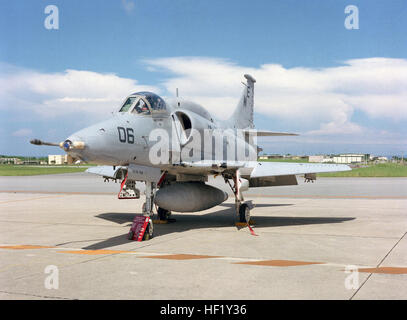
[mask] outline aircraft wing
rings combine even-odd
[[[256,162],[253,171],[251,173],[250,178],[256,178],[276,176],[289,175],[295,175],[313,173],[335,172],[342,171],[350,171],[351,169],[349,166],[340,164],[329,164],[307,163],[300,163],[278,162]]]
[[[251,161],[247,162],[241,161],[228,161],[224,162],[214,161],[197,161],[199,162],[187,163],[183,163],[184,168],[188,168],[198,170],[202,173],[207,172],[215,172],[213,171],[221,172],[230,169],[239,169],[242,176],[248,176],[252,179],[257,178],[263,178],[279,176],[291,176],[303,174],[319,173],[328,172],[349,171],[351,170],[350,166],[339,164],[301,163],[277,162],[265,162]]]
[[[172,166],[172,169],[181,172],[189,172],[198,174],[202,174],[210,172],[221,172],[227,169],[240,169],[242,175],[250,176],[250,178],[263,178],[277,176],[281,176],[296,175],[312,173],[334,172],[343,171],[348,171],[352,170],[349,166],[340,164],[297,163],[279,162],[253,162],[231,161],[224,162],[218,161],[199,161],[197,162],[185,162],[179,165]],[[127,167],[117,166],[115,169],[111,166],[98,166],[87,169],[86,172],[114,179],[122,179],[122,169],[127,170]]]
[[[95,167],[91,167],[86,170],[87,173],[95,174],[114,179],[116,179],[120,178],[118,175],[119,171],[123,168],[127,168],[125,167],[117,166],[114,170],[113,166],[97,166]]]
[[[118,166],[114,167],[110,166],[99,166],[90,168],[86,170],[86,172],[94,174],[100,175],[106,178],[117,179],[124,179],[127,175],[129,179],[139,181],[150,181],[155,182],[159,181],[162,173],[160,169],[152,167],[131,164],[127,166]]]

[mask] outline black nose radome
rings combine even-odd
[[[66,152],[70,150],[72,145],[72,141],[70,140],[65,140],[63,143],[63,148]]]

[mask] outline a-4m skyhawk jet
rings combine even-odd
[[[151,217],[155,203],[159,219],[167,220],[171,212],[196,212],[211,208],[224,202],[228,197],[225,192],[206,183],[209,175],[221,175],[230,186],[234,194],[236,213],[240,222],[249,222],[250,217],[251,201],[244,202],[242,192],[250,188],[257,187],[297,185],[296,175],[304,174],[307,179],[315,179],[315,174],[321,172],[349,171],[349,167],[345,165],[271,162],[258,162],[257,136],[283,136],[296,134],[255,130],[253,120],[254,96],[254,85],[256,81],[251,75],[245,75],[246,81],[241,98],[234,112],[228,120],[216,121],[209,112],[196,103],[179,99],[169,102],[150,92],[138,92],[126,97],[119,109],[110,119],[86,128],[73,134],[61,143],[49,143],[35,139],[30,142],[37,145],[50,145],[59,146],[66,151],[70,160],[95,163],[102,166],[89,168],[87,172],[100,175],[107,179],[121,179],[121,188],[119,194],[120,199],[139,198],[141,193],[136,187],[136,181],[145,182],[145,194],[146,200],[143,206],[143,214]],[[146,232],[151,238],[153,234],[153,226],[151,218]]]

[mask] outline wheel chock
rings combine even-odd
[[[247,223],[243,222],[237,222],[236,221],[235,226],[240,227],[246,227],[247,225]],[[249,225],[255,225],[255,221],[254,220],[250,220],[249,223]]]
[[[164,220],[157,219],[153,220],[153,223],[156,224],[167,224],[168,222],[168,220]]]
[[[172,218],[169,218],[165,220],[161,220],[159,219],[153,220],[153,223],[158,224],[166,224],[176,222],[176,219]]]
[[[148,225],[149,223],[150,218],[148,216],[136,215],[134,218],[133,222],[128,234],[128,238],[129,240],[142,241]]]

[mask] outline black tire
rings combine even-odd
[[[150,237],[147,231],[147,229],[145,233],[144,232],[143,241],[151,240],[150,239]]]
[[[143,240],[151,240],[149,239],[153,238],[154,229],[153,226],[151,219],[150,222],[148,224],[143,237]]]
[[[128,238],[129,240],[133,240],[134,234],[133,230],[132,232],[131,230],[128,234]]]
[[[169,211],[160,207],[159,207],[157,211],[158,216],[159,220],[168,220],[170,213]]]
[[[240,222],[244,223],[248,223],[250,219],[250,210],[247,204],[244,203],[240,205],[239,210],[239,218]],[[248,216],[248,220],[247,218]]]

